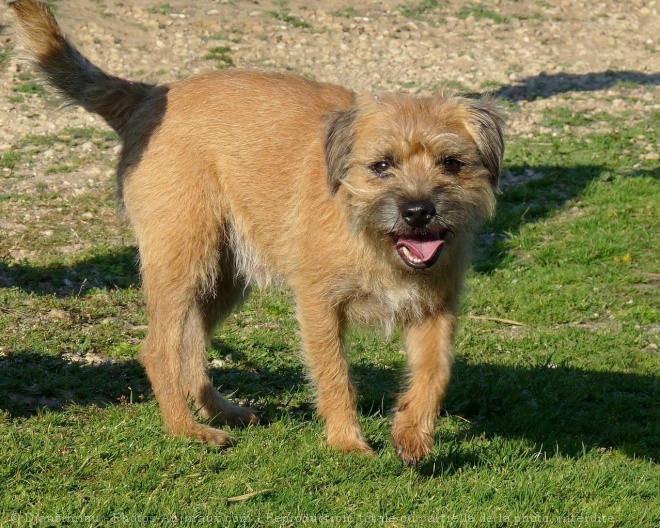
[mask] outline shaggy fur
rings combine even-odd
[[[341,87],[314,82],[295,75],[254,71],[229,70],[200,75],[166,86],[150,86],[109,76],[90,63],[65,39],[47,6],[35,0],[12,1],[21,40],[48,81],[68,99],[104,117],[123,139],[124,147],[118,170],[120,196],[137,235],[150,329],[140,354],[170,432],[219,445],[229,444],[228,433],[197,421],[187,404],[190,397],[203,417],[227,424],[248,424],[257,421],[252,411],[229,403],[215,391],[205,370],[205,349],[214,327],[245,299],[251,284],[285,283],[294,291],[306,358],[317,389],[317,410],[325,421],[328,444],[341,451],[372,453],[358,422],[355,391],[349,375],[344,338],[349,322],[377,322],[403,326],[410,367],[409,382],[394,411],[393,442],[402,461],[415,464],[432,450],[436,417],[449,381],[457,307],[475,227],[493,214],[503,152],[502,119],[490,101],[440,95],[429,98],[359,95]]]

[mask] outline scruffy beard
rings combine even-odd
[[[353,232],[364,236],[383,251],[398,264],[412,271],[430,270],[442,261],[442,256],[451,245],[469,243],[469,238],[463,234],[474,231],[476,227],[490,216],[494,201],[494,194],[489,188],[481,193],[469,192],[459,189],[452,192],[438,192],[430,198],[437,213],[424,227],[412,227],[405,222],[401,215],[400,204],[405,202],[405,196],[393,189],[388,189],[375,196],[373,192],[366,192],[358,190],[349,185],[345,185],[347,192],[345,196],[349,223]]]

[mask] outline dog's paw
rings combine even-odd
[[[402,416],[404,415],[396,414],[392,435],[392,439],[396,452],[397,457],[407,466],[412,466],[417,465],[420,461],[431,453],[434,442],[434,435],[411,423]]]
[[[328,434],[327,445],[338,452],[349,453],[355,453],[367,456],[374,456],[375,454],[374,450],[373,450],[362,436],[335,435],[329,436]]]
[[[200,415],[207,420],[214,426],[227,425],[234,427],[246,427],[250,425],[256,425],[259,421],[257,416],[252,409],[228,403],[224,400],[220,400],[220,403],[212,407],[208,406],[199,410]]]
[[[229,409],[224,411],[222,418],[224,422],[228,425],[236,427],[246,427],[250,425],[256,425],[259,421],[257,416],[252,409],[236,405],[232,405]]]
[[[192,435],[195,439],[209,445],[213,445],[221,447],[229,447],[234,444],[229,434],[222,430],[205,426],[200,426]]]
[[[361,442],[347,443],[345,442],[337,444],[328,442],[328,445],[334,450],[338,452],[345,453],[353,453],[366,456],[375,456],[375,451],[365,442]]]
[[[425,442],[411,441],[408,438],[400,440],[393,440],[396,450],[397,457],[407,466],[415,466],[424,458],[430,454],[431,449]]]

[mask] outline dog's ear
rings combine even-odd
[[[356,108],[334,112],[328,115],[327,120],[328,125],[325,140],[325,152],[327,175],[330,191],[333,196],[338,190],[341,184],[341,180],[345,177],[349,167],[349,161],[351,156],[354,139],[354,125],[358,112]]]
[[[473,127],[473,135],[484,163],[490,173],[492,186],[497,190],[504,154],[504,119],[494,102],[488,99],[468,99],[468,107]]]

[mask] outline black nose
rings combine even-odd
[[[436,210],[434,204],[428,200],[424,200],[420,201],[413,201],[402,204],[399,209],[402,217],[411,227],[421,228],[426,226],[436,214]]]

